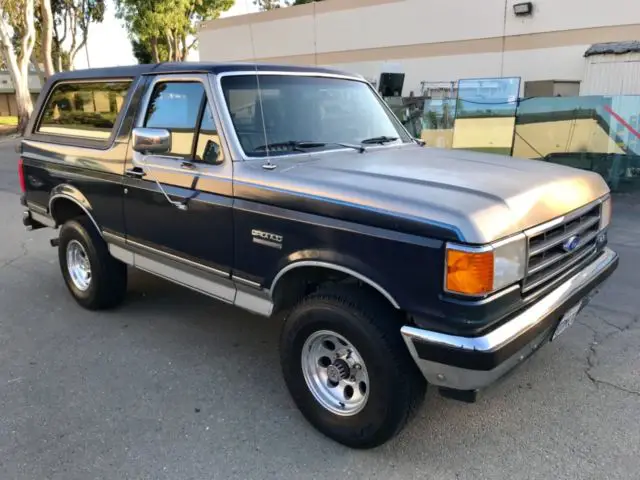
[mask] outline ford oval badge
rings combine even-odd
[[[562,243],[562,247],[565,252],[570,252],[574,250],[579,246],[580,240],[579,235],[575,235],[570,237]]]

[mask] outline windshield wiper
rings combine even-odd
[[[373,137],[365,139],[361,141],[361,144],[381,144],[393,142],[399,139],[397,138],[399,137],[383,136],[376,136],[378,137]]]
[[[279,142],[271,143],[259,146],[254,149],[255,151],[270,150],[277,150],[283,148],[287,148],[293,151],[307,152],[307,149],[320,148],[332,145],[338,146],[346,148],[351,148],[363,153],[366,151],[365,146],[336,142],[306,141],[286,141],[284,142]]]

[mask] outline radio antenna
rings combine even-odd
[[[258,101],[260,109],[261,121],[265,147],[266,161],[261,167],[267,170],[272,170],[276,168],[276,165],[271,162],[269,144],[266,127],[263,103],[260,82],[260,77],[257,64],[257,58],[253,30],[253,23],[249,21],[249,26],[251,45],[256,82]],[[245,6],[248,12],[248,0],[245,0]]]

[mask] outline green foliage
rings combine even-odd
[[[263,11],[271,10],[280,8],[283,6],[289,6],[289,3],[285,0],[284,5],[281,0],[254,0],[254,5],[258,6],[259,9]]]
[[[259,10],[263,11],[277,9],[284,7],[306,4],[311,3],[323,0],[253,0],[254,5],[258,6]]]
[[[18,117],[14,116],[3,116],[1,117],[0,118],[0,126],[17,126],[18,122]]]
[[[92,23],[101,23],[104,19],[106,8],[104,0],[51,0],[51,5],[53,17],[53,28],[52,57],[53,63],[57,70],[68,70],[72,68],[72,63],[79,50],[86,44],[89,28]],[[38,5],[35,11],[36,41],[34,52],[34,61],[43,62],[43,54],[41,45],[42,23],[41,11]],[[19,32],[14,31],[14,39]]]
[[[106,112],[102,113],[90,112],[74,111],[72,112],[61,112],[58,118],[49,117],[47,116],[43,117],[43,124],[50,125],[80,125],[89,126],[97,128],[113,128],[117,114],[117,113]]]
[[[0,12],[8,22],[12,29],[13,29],[12,44],[13,49],[19,62],[22,57],[22,41],[27,32],[27,26],[25,23],[25,2],[20,0],[2,0],[0,3]]]
[[[196,33],[196,23],[217,18],[221,12],[230,8],[235,0],[115,0],[117,17],[124,21],[134,48],[138,50],[139,55],[135,55],[139,61],[147,59],[150,51],[152,60],[165,61],[183,61],[194,44],[187,39]]]
[[[131,40],[132,49],[133,53],[137,60],[139,64],[148,64],[153,63],[153,57],[151,49],[149,43],[139,41],[135,39]]]
[[[149,42],[138,41],[134,37],[131,42],[133,53],[139,64],[147,64],[154,63],[153,58],[153,53]],[[165,38],[158,40],[157,46],[160,59],[169,59],[169,51]]]

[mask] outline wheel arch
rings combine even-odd
[[[54,220],[57,228],[59,226],[70,218],[70,214],[74,209],[85,214],[91,221],[100,235],[102,235],[101,230],[94,216],[92,206],[84,194],[80,190],[73,186],[68,184],[63,184],[55,187],[51,192],[49,200],[49,214]]]
[[[299,283],[292,278],[296,273],[306,278],[308,272],[319,273],[321,278],[327,278],[334,274],[338,274],[345,277],[357,280],[376,292],[397,310],[400,310],[400,305],[392,294],[385,288],[376,281],[372,279],[368,276],[352,268],[328,261],[320,260],[300,260],[288,264],[279,270],[274,277],[269,289],[270,296],[276,304],[281,303],[282,297],[281,286],[286,285],[289,278],[294,282],[293,286]],[[303,293],[298,291],[293,293],[293,297]],[[289,300],[296,301],[290,295]],[[285,299],[285,308],[287,303]]]

